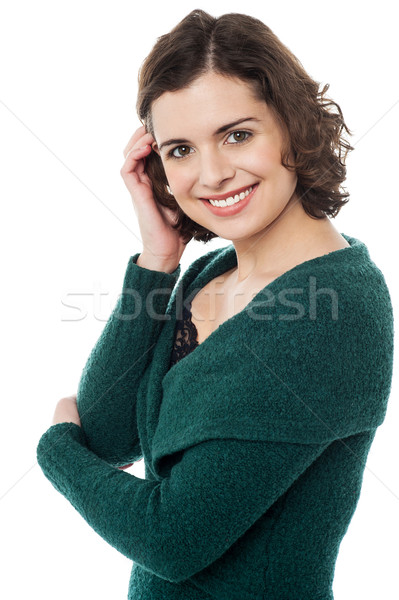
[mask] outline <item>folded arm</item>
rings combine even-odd
[[[135,262],[140,254],[129,258],[124,280],[122,293],[113,311],[88,359],[81,376],[77,393],[77,406],[89,449],[111,464],[122,465],[138,460],[141,456],[136,423],[136,400],[138,387],[147,366],[150,362],[157,340],[161,331],[168,302],[172,291],[180,272],[180,266],[172,273],[154,271],[138,266]]]
[[[329,444],[297,444],[229,439],[211,439],[187,448],[165,478],[160,481],[141,479],[110,466],[86,447],[82,428],[72,423],[60,423],[49,428],[40,439],[37,450],[38,461],[44,473],[58,491],[63,494],[93,529],[111,545],[127,557],[162,578],[176,582],[189,578],[215,561],[275,502],[325,449]]]

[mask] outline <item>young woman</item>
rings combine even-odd
[[[393,350],[393,318],[389,293],[383,276],[362,241],[338,232],[331,221],[349,198],[341,188],[346,175],[345,156],[352,148],[341,136],[346,126],[339,106],[326,98],[298,61],[265,24],[247,15],[229,14],[216,18],[196,9],[157,42],[140,70],[137,110],[142,123],[127,145],[121,174],[133,200],[143,242],[143,251],[129,258],[121,296],[83,371],[77,395],[59,401],[51,427],[42,436],[37,448],[38,461],[46,476],[104,539],[133,561],[128,598],[133,600],[190,600],[333,599],[333,574],[339,547],[357,505],[367,456],[377,428],[384,420],[391,385]],[[229,245],[206,253],[189,267],[177,285],[182,254],[191,238],[206,243],[216,236],[231,241]],[[122,469],[144,456],[145,479],[136,478]]]

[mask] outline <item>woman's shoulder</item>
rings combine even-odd
[[[319,247],[313,248],[314,257],[304,261],[291,271],[294,278],[298,279],[314,276],[317,280],[317,288],[324,286],[332,288],[340,292],[348,299],[358,300],[360,294],[365,299],[369,292],[378,291],[380,299],[389,299],[389,291],[383,274],[381,270],[372,259],[368,248],[364,242],[354,237],[344,234],[340,234],[340,238],[331,239]]]

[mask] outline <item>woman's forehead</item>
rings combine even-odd
[[[176,134],[177,130],[186,131],[190,129],[197,131],[208,131],[213,132],[227,124],[246,118],[261,121],[266,119],[270,112],[265,101],[258,99],[251,85],[244,81],[211,73],[199,78],[191,85],[183,89],[171,92],[166,92],[153,102],[151,113],[154,134],[160,137],[162,142],[169,134]]]

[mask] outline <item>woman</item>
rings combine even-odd
[[[384,420],[392,377],[393,319],[389,293],[383,276],[360,240],[338,232],[330,221],[348,200],[340,187],[346,175],[344,159],[351,146],[341,138],[343,128],[349,133],[338,105],[327,99],[299,62],[263,23],[246,15],[230,14],[215,18],[197,9],[157,42],[141,68],[137,109],[143,124],[128,142],[121,174],[130,193],[142,235],[143,251],[129,258],[121,296],[83,371],[77,395],[59,401],[51,427],[42,436],[37,449],[38,461],[46,476],[104,539],[133,561],[128,599],[316,599],[331,600],[335,564],[339,547],[358,502],[366,459],[377,428]],[[217,236],[231,241],[231,245],[208,252],[189,267],[177,285],[182,255],[190,239],[207,242]],[[122,469],[144,456],[146,479],[137,478]]]

